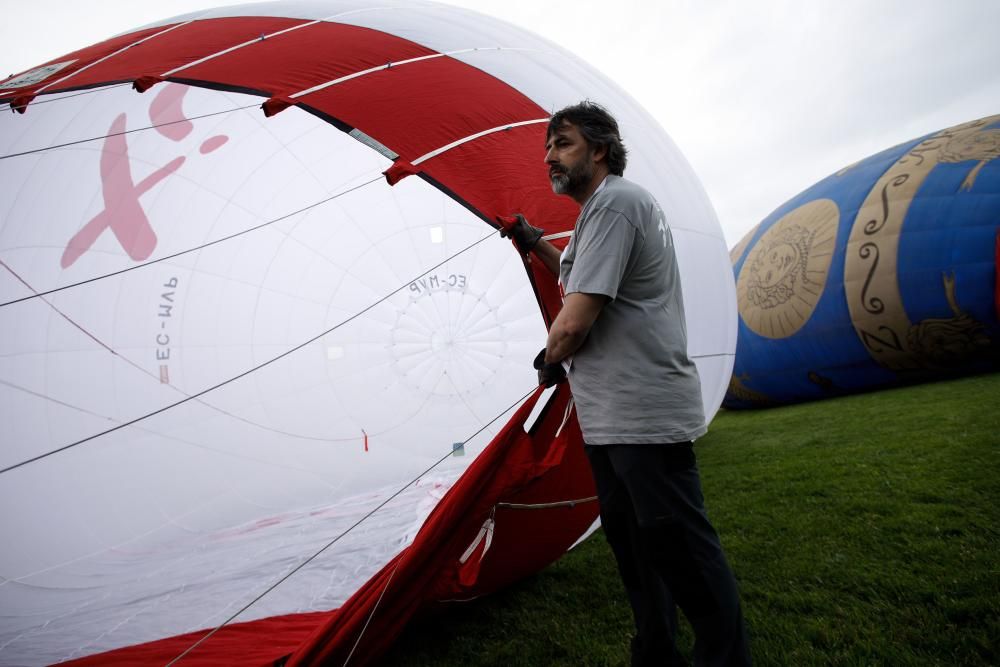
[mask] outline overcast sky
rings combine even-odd
[[[691,162],[715,206],[730,246],[780,204],[825,176],[861,158],[919,135],[1000,111],[1000,0],[719,0],[575,0],[455,0],[450,2],[507,20],[557,42],[613,78],[655,116]],[[2,0],[0,76],[15,73],[121,32],[174,15],[236,2],[212,0],[161,0],[151,3],[108,0],[97,4],[66,0]]]

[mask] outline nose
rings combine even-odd
[[[549,147],[546,152],[545,157],[545,163],[549,165],[554,164],[558,162],[554,155],[554,151],[555,147]]]

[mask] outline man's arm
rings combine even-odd
[[[544,240],[539,240],[531,252],[542,262],[543,266],[557,278],[559,277],[559,267],[561,251],[548,241]]]
[[[610,300],[608,296],[600,294],[578,293],[574,292],[566,295],[562,308],[550,327],[549,334],[546,345],[545,363],[560,362],[578,349],[582,344],[604,305]]]

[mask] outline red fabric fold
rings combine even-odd
[[[17,96],[10,101],[10,107],[12,111],[21,114],[25,113],[29,104],[36,98],[35,94],[31,93]]]
[[[266,117],[271,117],[292,106],[296,103],[289,98],[284,96],[275,96],[262,103],[262,109]]]
[[[392,166],[383,173],[389,185],[394,185],[407,176],[418,173],[420,170],[409,162],[401,158],[396,160]]]
[[[144,93],[158,83],[165,81],[162,77],[154,75],[146,75],[139,77],[133,81],[133,89],[140,93]]]
[[[582,449],[582,439],[574,418],[561,428],[570,394],[567,385],[561,385],[532,434],[525,433],[523,425],[542,389],[521,407],[507,425],[431,513],[411,545],[370,580],[336,612],[289,658],[288,667],[343,664],[349,657],[352,665],[369,664],[385,651],[413,615],[435,603],[470,598],[489,593],[526,574],[523,570],[536,571],[540,563],[524,561],[527,552],[538,554],[547,563],[558,558],[593,521],[598,510],[593,503],[543,509],[504,510],[503,516],[498,514],[492,544],[484,554],[482,544],[465,565],[476,559],[475,574],[462,566],[460,559],[499,503],[541,503],[588,497],[593,491]]]

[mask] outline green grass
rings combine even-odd
[[[738,578],[756,665],[1000,665],[1000,373],[763,411],[721,412],[696,446],[708,508]],[[387,656],[384,664],[408,666],[568,666],[627,665],[631,617],[608,546],[600,532],[541,573],[504,591],[414,622]],[[678,641],[688,656],[693,636],[685,624]]]

